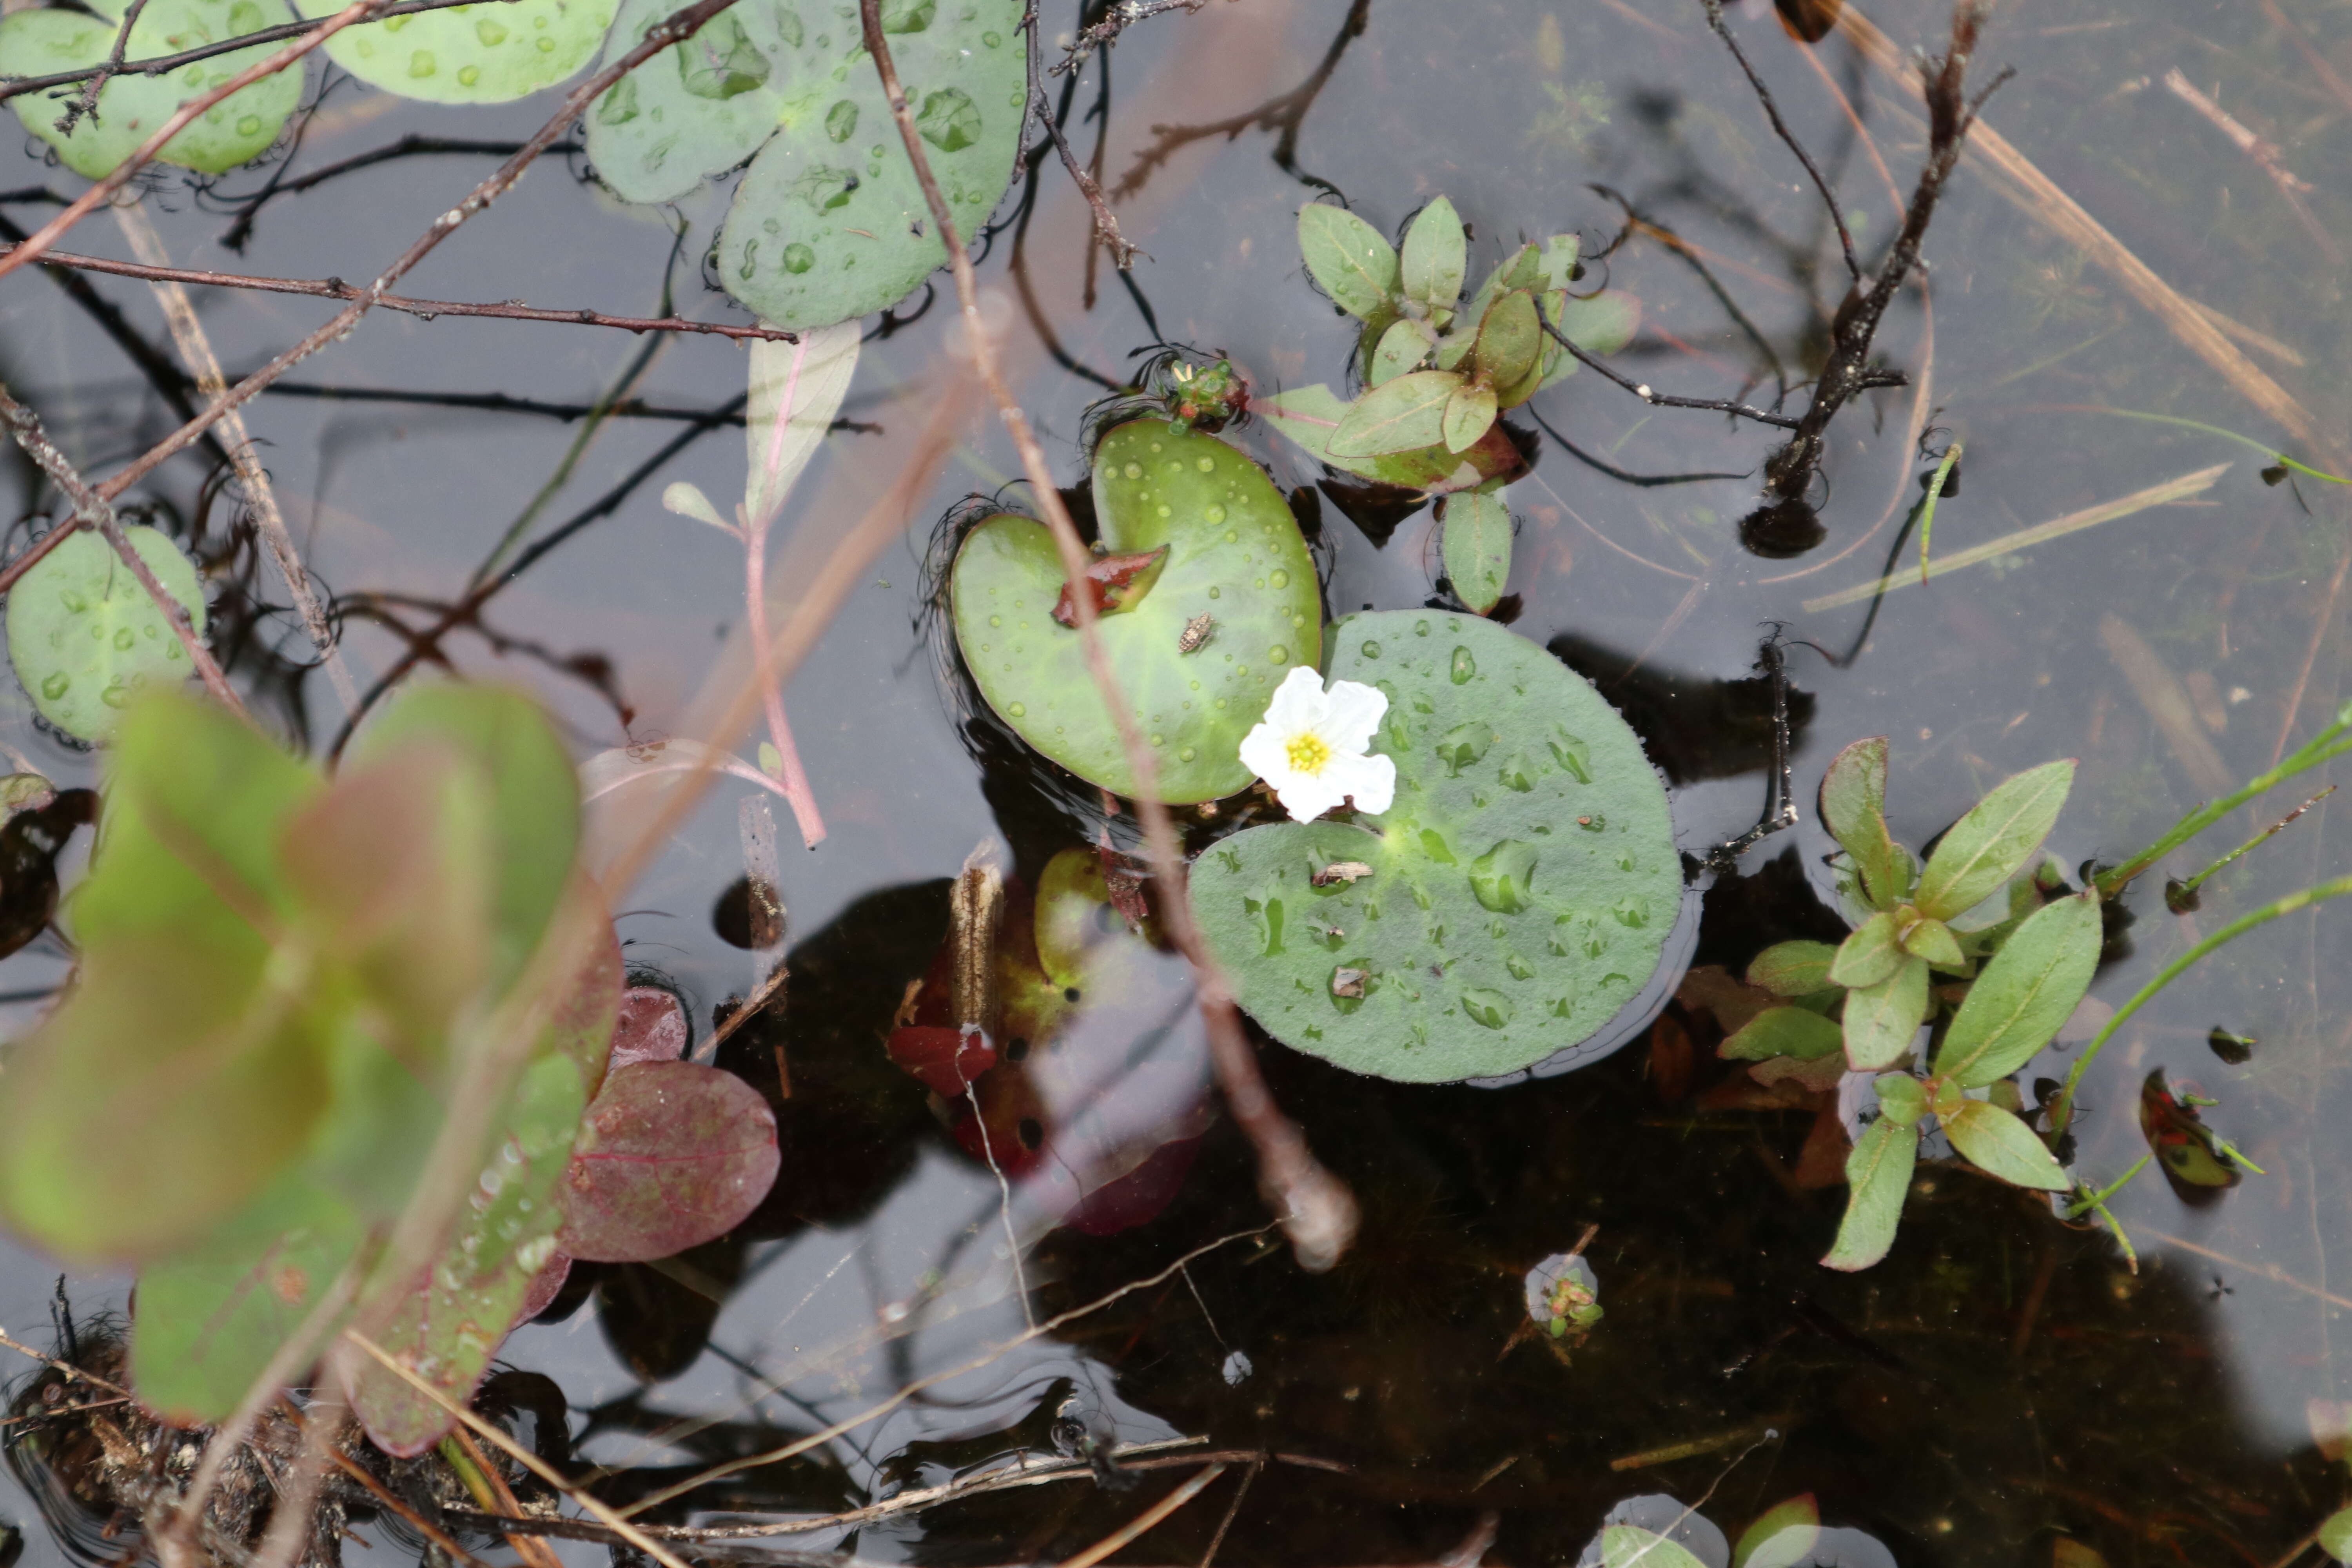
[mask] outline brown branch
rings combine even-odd
[[[1156,761],[1138,729],[1100,637],[1093,595],[1080,591],[1089,560],[1024,412],[1005,383],[981,313],[975,273],[927,157],[881,26],[878,0],[859,0],[863,35],[950,263],[973,362],[1021,455],[1023,465],[1061,554],[1090,672],[1117,728],[1138,782],[1137,805],[1161,894],[1161,914],[1171,940],[1192,965],[1214,1067],[1231,1112],[1257,1152],[1261,1193],[1273,1207],[1303,1268],[1318,1273],[1334,1266],[1353,1240],[1360,1212],[1349,1190],[1314,1158],[1301,1132],[1273,1100],[1244,1030],[1230,989],[1202,941],[1187,900],[1181,851],[1166,807],[1158,800]]]
[[[676,317],[643,318],[612,315],[589,310],[531,307],[516,300],[491,303],[449,301],[383,294],[374,299],[374,305],[431,320],[444,315],[595,326],[642,333],[652,331],[694,333],[759,341],[793,341],[794,334],[770,328],[697,321]],[[52,251],[38,258],[42,265],[157,281],[351,300],[360,300],[368,290],[337,278],[305,279],[152,266],[73,253]],[[0,261],[20,247],[0,245]]]
[[[1030,106],[1043,123],[1066,169],[1088,205],[1094,226],[1090,243],[1108,249],[1118,269],[1129,270],[1139,247],[1124,238],[1096,178],[1076,159],[1045,89],[1040,73],[1042,48],[1038,38],[1035,0],[1029,0],[1021,26],[1027,35],[1027,68]],[[1206,0],[1165,0],[1165,4],[1196,8]]]
[[[332,24],[332,17],[296,21],[238,35],[172,54],[121,63],[110,74],[156,76],[167,74],[181,66],[266,44],[305,36]],[[103,63],[37,77],[0,79],[0,102],[28,92],[85,81],[109,70]],[[403,0],[385,5],[371,19],[377,21],[458,5],[477,4],[483,0]]]
[[[345,27],[370,17],[386,0],[355,0],[319,29],[182,104],[135,152],[25,241],[0,258],[0,278],[48,251],[64,234],[97,207],[109,202],[185,127],[232,94],[297,62]]]
[[[110,505],[89,486],[44,430],[37,416],[0,386],[0,419],[21,447],[72,502],[75,513],[70,522],[60,524],[34,553],[36,559],[79,527],[96,527],[169,620],[185,651],[215,698],[242,717],[244,706],[194,630],[189,611],[169,594],[123,531]],[[9,582],[20,577],[27,562],[12,564]]]
[[[60,135],[70,135],[79,119],[87,115],[96,121],[100,96],[109,79],[123,71],[131,35],[149,0],[132,0],[125,11],[108,58],[89,79],[55,126]]]
[[[100,486],[100,494],[111,499],[202,435],[214,423],[306,358],[343,336],[392,287],[449,235],[510,190],[532,163],[601,94],[644,60],[694,34],[710,19],[730,7],[735,0],[698,0],[649,29],[638,44],[567,94],[555,114],[514,154],[453,208],[445,213],[373,282],[357,291],[344,310],[212,403],[204,413]],[[354,12],[379,0],[363,0]]]
[[[1066,53],[1065,58],[1051,68],[1053,75],[1061,76],[1080,68],[1097,49],[1109,46],[1129,25],[1172,11],[1197,12],[1206,5],[1208,0],[1112,0],[1104,19],[1082,30]],[[1034,24],[1034,5],[1030,16]]]
[[[1806,172],[1827,207],[1840,239],[1844,263],[1853,283],[1858,286],[1864,280],[1847,223],[1830,183],[1783,120],[1773,97],[1724,20],[1721,0],[1702,0],[1708,24],[1735,58],[1747,78],[1777,136],[1788,146]]]

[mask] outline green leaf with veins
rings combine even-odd
[[[1939,1119],[1954,1149],[1979,1168],[2007,1182],[2024,1187],[2058,1192],[2067,1191],[2070,1184],[2065,1172],[2039,1137],[2016,1116],[1985,1100],[1968,1100],[1955,1111]]]
[[[2017,1072],[2052,1040],[2081,1003],[2095,969],[2101,944],[2101,915],[2095,892],[2053,901],[2021,923],[1976,978],[1949,1025],[1936,1058],[1935,1070],[1969,1088],[1984,1087]]]
[[[1455,391],[1465,384],[1458,374],[1433,370],[1407,373],[1370,390],[1350,405],[1328,441],[1328,449],[1338,455],[1363,458],[1409,452],[1436,445],[1446,438],[1448,405]],[[1463,448],[1450,446],[1448,449],[1458,453]]]
[[[1309,274],[1329,298],[1349,314],[1368,321],[1398,293],[1400,259],[1396,251],[1375,227],[1340,206],[1316,202],[1299,210],[1297,237]]]
[[[1284,1043],[1355,1071],[1413,1081],[1447,1081],[1514,1073],[1597,1034],[1649,981],[1680,908],[1681,871],[1663,787],[1633,733],[1596,690],[1535,643],[1475,616],[1404,611],[1352,616],[1333,627],[1329,677],[1373,685],[1390,698],[1374,749],[1396,761],[1397,795],[1383,817],[1256,826],[1222,840],[1194,861],[1190,888],[1196,921],[1244,1007]],[[1317,871],[1349,860],[1370,866],[1370,875],[1315,885]]]
[[[8,596],[7,641],[16,673],[42,716],[81,740],[110,739],[131,700],[144,688],[178,686],[194,672],[193,664],[165,613],[104,538],[90,529],[66,539],[27,572]],[[207,617],[194,565],[169,537],[152,528],[134,525],[123,531],[139,555],[202,634]]]
[[[349,27],[322,46],[333,61],[365,82],[402,97],[450,105],[509,102],[565,80],[587,64],[614,18],[615,0],[504,0],[397,16]],[[303,16],[320,20],[343,8],[336,0],[295,0]]]
[[[41,93],[17,96],[13,107],[27,131],[57,150],[66,165],[88,178],[102,179],[135,152],[186,101],[226,82],[272,52],[276,46],[258,45],[187,64],[158,77],[133,73],[111,78],[100,95],[97,114],[79,118],[68,135],[57,131],[66,100]],[[226,173],[269,151],[301,99],[305,72],[299,63],[247,86],[207,110],[164,144],[160,161],[213,174]],[[36,76],[94,66],[110,59],[123,9],[119,4],[100,4],[102,18],[63,9],[23,9],[0,20],[0,76]],[[183,51],[291,21],[293,14],[282,0],[151,0],[132,27],[127,58],[133,60]]]
[[[1727,1037],[1717,1047],[1717,1055],[1726,1059],[1761,1060],[1782,1057],[1801,1060],[1818,1059],[1839,1050],[1843,1040],[1838,1023],[1803,1007],[1780,1006],[1764,1009]]]
[[[1927,963],[1906,954],[1890,975],[1872,985],[1849,990],[1843,1017],[1843,1037],[1849,1067],[1857,1071],[1894,1067],[1912,1045],[1929,1010]]]
[[[1922,913],[1947,920],[1961,915],[1998,889],[2032,859],[2056,821],[2073,783],[2075,763],[2071,759],[2053,762],[2017,774],[1997,785],[1940,837],[1921,873],[1914,900]]]
[[[1884,817],[1888,745],[1884,736],[1853,742],[1839,752],[1826,771],[1819,795],[1822,824],[1853,859],[1862,878],[1864,895],[1876,909],[1887,909],[1908,893],[1913,868],[1910,854],[1894,840]]]
[[[1458,453],[1474,445],[1495,423],[1498,410],[1496,395],[1491,387],[1475,381],[1463,381],[1454,388],[1443,410],[1442,437],[1448,449]]]
[[[1517,388],[1529,382],[1548,340],[1540,330],[1534,295],[1517,289],[1504,295],[1487,309],[1477,331],[1475,361],[1479,376],[1494,388]]]
[[[1486,615],[1500,600],[1507,582],[1512,557],[1513,523],[1500,490],[1477,490],[1454,496],[1441,502],[1442,553],[1445,573],[1456,596],[1477,614]]]
[[[1161,799],[1181,804],[1219,798],[1246,787],[1253,775],[1237,752],[1290,667],[1321,662],[1320,594],[1313,563],[1288,506],[1261,468],[1233,447],[1206,433],[1175,431],[1157,417],[1118,426],[1098,444],[1092,483],[1103,545],[1114,554],[1169,549],[1168,560],[1147,595],[1098,624],[1135,722],[1155,750]],[[1066,583],[1061,555],[1043,523],[1003,513],[983,521],[963,539],[950,577],[951,615],[961,652],[990,706],[1034,748],[1088,781],[1131,797],[1140,787],[1087,668],[1080,635],[1051,616]],[[1202,616],[1211,618],[1208,640],[1186,652],[1185,627]]]
[[[1896,924],[1893,914],[1880,910],[1863,921],[1839,947],[1827,973],[1831,984],[1850,988],[1861,988],[1877,984],[1895,973],[1906,955],[1895,939]]]
[[[1466,452],[1454,454],[1438,440],[1413,451],[1362,457],[1334,454],[1328,444],[1352,405],[1318,384],[1253,401],[1252,412],[1261,416],[1315,459],[1357,477],[1437,496],[1476,488],[1496,479],[1507,482],[1527,471],[1526,458],[1498,424]]]
[[[653,203],[675,200],[694,191],[703,180],[739,166],[775,134],[796,91],[804,97],[810,89],[793,72],[808,33],[798,9],[782,0],[739,0],[692,38],[653,56],[605,91],[585,115],[588,159],[601,182],[625,201]],[[603,64],[625,53],[677,8],[664,0],[622,0],[605,43]],[[845,99],[824,108],[826,138],[842,145],[856,136],[862,118],[859,107]],[[883,131],[895,142],[895,125],[866,123],[866,132]]]
[[[1383,331],[1373,353],[1367,385],[1376,387],[1412,370],[1429,352],[1433,340],[1429,329],[1418,321],[1399,318]]]
[[[1828,974],[1838,949],[1827,943],[1807,941],[1789,941],[1767,949],[1753,960],[1745,974],[1748,983],[1785,997],[1807,996],[1832,987]]]
[[[1418,302],[1433,313],[1451,310],[1458,300],[1466,267],[1466,237],[1456,209],[1441,195],[1421,208],[1405,234],[1400,256],[1399,290],[1407,300]]]
[[[854,320],[898,303],[946,260],[946,252],[863,41],[856,13],[813,5],[804,12],[781,7],[772,33],[747,23],[754,46],[781,37],[791,49],[754,98],[782,82],[777,126],[738,186],[716,252],[718,277],[730,294],[778,326],[797,331]],[[884,7],[883,25],[930,165],[961,236],[969,240],[987,222],[1011,180],[1025,119],[1026,68],[1019,0],[971,0],[950,16],[927,4]]]
[[[1918,1129],[1882,1116],[1864,1131],[1849,1156],[1845,1172],[1850,1189],[1848,1204],[1831,1252],[1821,1260],[1824,1267],[1853,1272],[1873,1266],[1885,1257],[1896,1232],[1916,1163],[1919,1138]]]

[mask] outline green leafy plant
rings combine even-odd
[[[1254,774],[1238,758],[1239,742],[1265,712],[1273,689],[1293,666],[1319,663],[1322,643],[1318,576],[1295,518],[1277,489],[1255,463],[1222,439],[1154,417],[1130,421],[1106,433],[1097,448],[1092,481],[1102,551],[1089,577],[1103,639],[1139,729],[1156,753],[1160,798],[1178,804],[1217,799],[1247,787]],[[1024,516],[987,517],[961,541],[950,578],[951,618],[964,660],[989,705],[1034,748],[1082,778],[1130,797],[1140,790],[1114,721],[1093,682],[1070,605],[1062,558],[1045,525]]]
[[[44,717],[68,733],[92,742],[109,739],[135,694],[151,685],[181,684],[194,672],[186,652],[162,609],[102,535],[86,529],[65,540],[30,569],[8,596],[7,636],[9,656],[17,678]],[[203,633],[206,609],[194,565],[169,537],[152,528],[135,525],[122,531],[157,580],[187,612],[194,631]]]
[[[349,27],[323,46],[335,63],[371,85],[403,97],[446,104],[486,104],[513,100],[566,79],[585,66],[614,19],[614,0],[503,0],[385,18],[375,25]],[[331,0],[295,0],[303,16],[321,19],[342,8]]]
[[[1194,917],[1243,1005],[1282,1042],[1358,1072],[1414,1081],[1450,1081],[1516,1072],[1592,1037],[1639,993],[1654,970],[1679,909],[1682,873],[1664,788],[1633,732],[1595,689],[1537,644],[1476,616],[1399,610],[1350,616],[1331,628],[1329,678],[1371,685],[1389,698],[1375,745],[1396,765],[1395,802],[1383,817],[1257,826],[1223,840],[1193,863],[1191,884]]]
[[[74,116],[61,99],[37,93],[16,97],[12,106],[26,130],[55,149],[68,167],[90,179],[101,178],[128,158],[190,97],[226,82],[272,52],[270,46],[258,45],[184,65],[164,75],[123,74],[110,79],[99,96],[96,113]],[[214,106],[164,143],[161,160],[205,173],[222,174],[264,153],[274,144],[300,99],[305,76],[298,66],[254,82]],[[61,8],[21,10],[0,20],[0,77],[37,76],[101,64],[110,57],[126,7],[120,0],[92,0],[91,14]],[[285,0],[149,0],[131,31],[128,58],[134,59],[181,51],[293,20]]]
[[[1887,742],[1882,737],[1851,744],[1831,763],[1821,790],[1821,817],[1843,849],[1841,890],[1857,914],[1843,943],[1783,942],[1763,952],[1749,967],[1748,982],[1780,997],[1722,1043],[1727,1058],[1806,1062],[1825,1087],[1847,1070],[1872,1073],[1881,1115],[1862,1132],[1848,1161],[1849,1206],[1826,1265],[1845,1270],[1865,1268],[1884,1258],[1895,1236],[1925,1128],[1939,1124],[1956,1152],[1981,1170],[2020,1186],[2065,1192],[2070,1181],[2040,1136],[2025,1123],[2011,1077],[2053,1040],[2085,995],[2102,945],[2097,890],[2058,897],[2030,869],[2069,792],[2074,764],[2064,760],[2023,772],[1996,786],[1944,834],[1924,864],[1892,837],[1884,816]],[[1953,923],[2007,887],[2003,918],[1970,928]],[[1934,1022],[1936,1043],[1924,1078],[1908,1068],[1921,1026]]]

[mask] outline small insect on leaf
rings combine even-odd
[[[1098,616],[1131,609],[1150,592],[1168,559],[1170,548],[1164,545],[1153,551],[1100,556],[1089,564],[1084,576]],[[1069,583],[1066,581],[1051,616],[1065,627],[1076,627],[1077,615]]]
[[[1358,879],[1370,876],[1373,870],[1369,864],[1361,861],[1339,861],[1334,862],[1313,873],[1309,879],[1315,887],[1326,887],[1337,884],[1351,885]]]
[[[1331,991],[1334,996],[1348,998],[1361,998],[1365,994],[1368,972],[1359,968],[1340,967],[1334,970],[1331,984]]]
[[[1194,653],[1210,640],[1214,632],[1215,622],[1212,615],[1202,614],[1189,620],[1181,630],[1178,642],[1178,651],[1181,654]]]

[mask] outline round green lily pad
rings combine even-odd
[[[689,40],[661,52],[629,73],[599,98],[586,118],[588,156],[602,183],[624,200],[640,203],[669,202],[688,194],[704,179],[737,166],[759,150],[783,121],[810,29],[797,7],[774,0],[740,0]],[[606,63],[641,42],[646,32],[676,11],[675,0],[623,0],[604,51]],[[800,80],[797,90],[803,99],[813,89]],[[854,131],[855,109],[842,128]]]
[[[519,99],[566,79],[588,64],[614,18],[616,0],[506,0],[402,16],[348,28],[328,41],[323,49],[337,64],[370,84],[403,97],[441,103],[490,104]],[[303,16],[321,19],[343,8],[338,0],[295,0]]]
[[[131,698],[142,686],[177,684],[194,672],[192,663],[167,617],[102,537],[86,529],[59,545],[21,578],[6,597],[7,648],[17,677],[43,717],[72,735],[93,742],[109,738]],[[152,528],[133,525],[123,530],[160,583],[188,612],[199,634],[205,624],[205,608],[194,566],[172,540]]]
[[[1138,726],[1156,752],[1160,798],[1177,805],[1220,798],[1247,787],[1254,775],[1237,752],[1290,668],[1321,662],[1320,603],[1316,570],[1287,504],[1261,468],[1219,438],[1145,418],[1115,428],[1098,444],[1092,483],[1103,546],[1112,555],[1168,550],[1147,588],[1102,616],[1098,627]],[[950,579],[953,620],[962,655],[990,706],[1034,748],[1084,779],[1130,797],[1139,792],[1116,728],[1092,681],[1078,632],[1053,618],[1066,583],[1061,559],[1047,528],[1033,519],[1007,514],[986,519],[963,540]]]
[[[257,46],[183,66],[164,77],[122,76],[111,79],[100,93],[97,115],[78,118],[69,135],[58,133],[56,126],[79,87],[19,96],[11,101],[25,128],[52,147],[69,168],[89,179],[103,178],[144,143],[184,102],[231,79],[280,46]],[[300,99],[304,78],[299,65],[249,85],[210,109],[165,143],[162,161],[208,173],[224,173],[263,154],[274,143]],[[112,19],[58,9],[22,11],[0,20],[0,76],[43,75],[100,64],[108,58],[120,26],[118,9]],[[152,0],[132,29],[129,58],[173,53],[293,20],[285,0]]]
[[[1391,700],[1372,750],[1395,759],[1398,794],[1384,817],[1257,826],[1225,838],[1193,863],[1190,890],[1195,919],[1245,1009],[1283,1043],[1360,1073],[1423,1083],[1503,1077],[1591,1038],[1643,994],[1681,910],[1681,868],[1664,786],[1633,731],[1597,690],[1540,647],[1479,616],[1402,610],[1352,616],[1333,626],[1329,677],[1373,685]]]
[[[727,291],[777,326],[796,331],[856,319],[897,303],[945,262],[945,252],[863,40],[856,7],[809,5],[791,13],[803,31],[773,137],[760,152],[739,186],[720,236],[717,270]],[[992,212],[1010,183],[1025,119],[1026,75],[1019,0],[971,0],[942,8],[930,0],[885,0],[880,18],[928,159],[962,238],[968,242]]]

